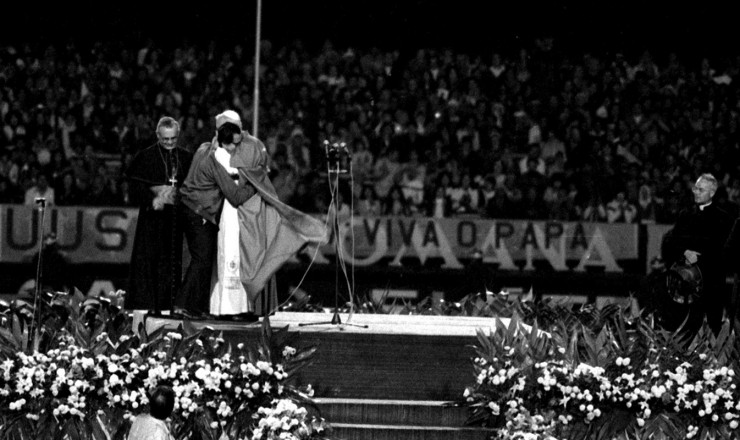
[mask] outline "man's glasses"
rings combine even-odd
[[[165,143],[173,143],[177,141],[178,136],[173,136],[175,137],[159,137],[160,142]]]

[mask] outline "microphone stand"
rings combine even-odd
[[[339,312],[338,302],[339,294],[339,262],[340,258],[339,243],[339,234],[338,211],[337,199],[339,183],[339,175],[347,173],[347,169],[342,169],[340,162],[340,147],[349,155],[344,143],[338,144],[336,143],[329,147],[329,142],[325,140],[324,142],[327,159],[327,171],[329,179],[329,184],[331,192],[331,197],[335,208],[333,218],[332,225],[334,232],[335,268],[335,284],[334,307],[332,318],[330,321],[311,323],[299,323],[298,326],[325,325],[323,324],[340,325],[349,325],[362,328],[368,328],[368,325],[348,323],[343,324]],[[333,173],[336,177],[332,186],[331,177]]]
[[[35,334],[35,344],[39,344],[39,329],[34,327],[38,319],[40,325],[40,313],[38,303],[41,292],[42,268],[44,245],[45,212],[46,208],[46,199],[42,197],[37,197],[34,202],[39,205],[40,217],[39,238],[39,244],[38,257],[35,280],[35,288],[33,306],[33,317],[30,329],[28,330],[34,329]]]

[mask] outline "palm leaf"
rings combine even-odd
[[[670,416],[664,413],[660,413],[646,421],[641,430],[642,438],[645,439],[672,439],[685,438],[686,428],[685,424],[681,421],[680,417],[674,416]]]
[[[593,422],[590,429],[591,433],[591,438],[595,440],[611,440],[620,433],[625,431],[630,424],[634,422],[635,418],[633,414],[623,409],[616,409],[609,412],[608,417],[601,416]]]

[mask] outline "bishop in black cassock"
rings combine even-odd
[[[690,334],[695,333],[701,325],[705,315],[709,326],[715,334],[719,333],[723,320],[723,313],[729,300],[729,290],[726,285],[726,266],[723,260],[723,249],[732,225],[732,217],[715,203],[711,202],[717,187],[717,180],[709,174],[703,174],[697,181],[693,189],[695,202],[693,207],[681,211],[674,227],[663,241],[663,252],[669,266],[674,263],[683,263],[687,249],[699,254],[696,264],[701,272],[703,285],[698,299],[692,304],[687,306],[688,319],[684,330]],[[680,324],[685,316],[672,316],[676,324]]]
[[[177,292],[181,278],[182,248],[182,223],[179,219],[182,208],[177,197],[174,204],[165,204],[159,209],[155,209],[154,199],[156,195],[152,188],[163,185],[172,186],[179,189],[186,176],[192,160],[192,154],[180,147],[166,148],[159,143],[138,152],[125,173],[130,182],[131,196],[139,207],[139,212],[131,259],[129,281],[125,299],[125,309],[143,309],[157,312],[171,309],[173,299]]]

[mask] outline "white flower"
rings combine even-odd
[[[10,403],[9,408],[12,410],[16,410],[21,408],[26,402],[26,400],[22,398],[17,401],[13,402]]]
[[[203,368],[202,367],[195,371],[195,377],[200,380],[203,380],[207,375],[207,371]]]
[[[500,413],[500,409],[499,405],[494,402],[489,402],[488,406],[489,406],[493,415],[499,415]]]
[[[282,353],[283,357],[287,358],[295,355],[297,351],[295,348],[289,346],[285,346]]]

